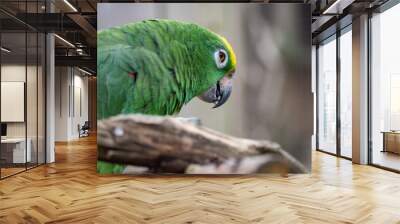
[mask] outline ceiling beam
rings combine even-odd
[[[355,1],[356,0],[337,0],[333,2],[329,5],[323,10],[322,14],[342,14],[344,10],[345,9]]]
[[[83,67],[87,67],[94,71],[96,71],[97,64],[96,59],[95,57],[87,56],[55,56],[55,65],[58,66],[72,66]]]
[[[75,31],[79,31],[83,29],[67,16],[63,14],[59,13],[19,13],[15,16],[20,20],[32,27],[43,32],[54,32]]]
[[[333,18],[335,17],[333,16],[319,16],[316,21],[313,22],[311,26],[312,33],[317,32],[315,31],[321,30],[319,29],[325,25],[323,24],[325,24]]]
[[[97,30],[89,23],[87,19],[80,14],[78,13],[72,13],[66,15],[72,20],[79,26],[81,27],[84,32],[88,35],[88,39],[87,37],[86,40],[89,44],[91,46],[96,46]]]

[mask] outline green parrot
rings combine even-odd
[[[203,101],[214,104],[214,108],[218,107],[225,103],[229,97],[232,89],[232,78],[236,68],[236,56],[231,46],[225,38],[207,29],[196,24],[164,19],[146,20],[104,30],[98,32],[97,44],[98,48],[97,57],[98,75],[97,79],[98,91],[97,103],[98,107],[97,112],[98,119],[103,119],[120,114],[139,113],[157,115],[172,115],[178,113],[184,105],[197,96]],[[98,161],[97,168],[98,173],[122,173],[125,165]]]

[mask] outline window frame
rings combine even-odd
[[[340,107],[341,101],[340,97],[341,93],[340,86],[341,82],[340,51],[340,37],[348,32],[352,32],[352,22],[340,29],[337,29],[337,31],[326,38],[319,41],[316,45],[316,106],[316,151],[325,153],[342,158],[349,160],[353,158],[342,155],[341,150],[341,124],[340,111],[341,113]],[[320,94],[319,83],[320,85],[319,62],[319,48],[322,43],[326,44],[331,41],[336,41],[336,149],[335,153],[330,152],[319,147],[320,146],[319,139],[319,106],[320,100],[319,98]]]

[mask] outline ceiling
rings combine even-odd
[[[24,55],[25,38],[23,38],[26,29],[30,32],[54,32],[59,36],[55,38],[56,52],[56,65],[75,66],[79,66],[94,73],[96,72],[96,41],[97,13],[96,9],[97,3],[114,2],[139,2],[133,0],[47,0],[46,6],[46,0],[0,0],[0,23],[2,32],[6,33],[3,37],[3,45],[11,47],[15,49],[13,54],[18,58],[18,54]],[[331,34],[328,32],[335,32],[337,22],[346,17],[350,17],[383,4],[386,0],[271,0],[261,1],[255,0],[255,2],[284,3],[307,3],[311,5],[312,11],[312,34],[314,43],[320,39]],[[35,52],[36,47],[33,43],[28,45],[27,52]],[[211,2],[206,0],[199,0],[196,2]],[[156,0],[155,2],[168,2],[163,0]],[[153,2],[145,0],[140,2]]]
[[[97,17],[96,6],[99,1],[95,0],[48,0],[46,5],[46,0],[1,0],[0,5],[0,22],[3,39],[2,45],[14,50],[7,54],[7,58],[20,59],[26,54],[25,49],[25,31],[37,33],[50,32],[57,34],[55,41],[56,65],[69,66],[77,66],[96,74],[96,37]],[[28,43],[27,47],[28,59],[37,51],[36,46]],[[32,35],[28,35],[28,42]]]
[[[352,18],[366,12],[371,11],[377,8],[389,0],[311,0],[306,2],[311,3],[312,9],[312,13],[313,17],[312,22],[312,31],[313,43],[315,44],[328,37],[335,33],[339,29],[341,29],[348,25],[352,23]]]

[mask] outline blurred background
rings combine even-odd
[[[98,5],[98,30],[104,29],[146,19],[163,18],[196,23],[224,36],[231,44],[236,54],[237,60],[237,69],[235,75],[232,95],[226,104],[216,109],[212,109],[212,105],[203,102],[195,98],[183,108],[179,116],[200,118],[204,126],[235,136],[256,139],[268,139],[278,143],[310,170],[311,156],[311,141],[313,129],[313,96],[311,90],[311,11],[309,4],[265,4],[261,3],[245,4],[234,3],[228,4],[209,3],[193,4],[177,4],[173,3],[163,4],[142,3],[128,4],[103,3]]]

